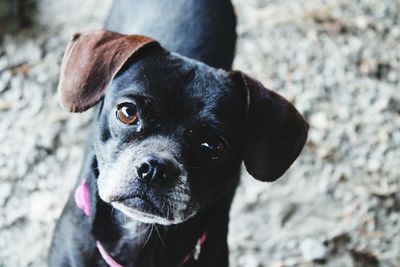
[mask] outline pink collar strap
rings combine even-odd
[[[83,179],[82,183],[76,188],[75,193],[75,200],[77,207],[83,211],[86,216],[90,216],[91,212],[89,187],[88,186],[86,179]],[[207,232],[204,232],[202,236],[198,240],[194,249],[180,262],[179,267],[183,266],[192,258],[197,261],[200,255],[201,249],[205,242],[207,238]],[[100,254],[105,262],[111,267],[124,267],[124,266],[115,261],[109,253],[104,248],[100,241],[96,241],[96,246],[98,249]]]
[[[82,183],[76,188],[75,193],[75,202],[78,207],[79,208],[83,211],[86,216],[90,216],[91,212],[90,201],[90,196],[88,184],[87,185],[86,179],[83,179]]]
[[[100,241],[96,241],[96,246],[98,249],[104,261],[111,267],[123,267],[125,266],[121,265],[112,258],[111,256],[105,249],[102,245]]]
[[[197,261],[200,255],[201,249],[206,240],[207,236],[207,232],[204,232],[203,234],[198,240],[194,249],[184,258],[178,266],[180,267],[183,266],[193,257],[193,259]]]

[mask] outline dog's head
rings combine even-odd
[[[240,72],[228,72],[216,69],[165,50],[154,40],[141,36],[129,36],[107,31],[93,31],[75,35],[71,41],[64,56],[59,87],[60,101],[64,108],[72,112],[82,112],[99,103],[99,111],[96,118],[94,148],[100,173],[97,182],[100,198],[127,215],[148,223],[170,224],[183,222],[223,196],[232,185],[243,161],[249,173],[260,181],[274,181],[286,171],[302,150],[307,136],[308,125],[294,107],[282,97],[263,87],[261,83]]]

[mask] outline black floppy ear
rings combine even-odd
[[[253,177],[259,180],[271,182],[281,177],[298,156],[303,148],[307,138],[308,124],[292,104],[281,96],[267,89],[258,81],[238,71],[234,71],[233,74],[240,83],[242,88],[245,92],[247,105],[247,109],[246,132],[243,151],[243,160],[247,170]]]

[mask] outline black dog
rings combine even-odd
[[[273,181],[280,177],[298,156],[306,140],[308,125],[292,105],[282,97],[265,88],[257,81],[240,72],[228,72],[232,62],[235,37],[235,17],[229,0],[167,0],[115,1],[109,20],[110,28],[124,32],[135,31],[156,37],[169,49],[182,55],[169,52],[154,40],[144,36],[120,34],[108,31],[93,31],[74,35],[64,56],[59,87],[60,102],[70,112],[82,112],[97,104],[98,109],[77,188],[70,198],[56,227],[49,257],[49,266],[228,266],[227,236],[230,205],[240,176],[240,168],[242,161],[251,175],[260,181]]]

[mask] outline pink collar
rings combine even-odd
[[[75,201],[77,206],[83,211],[86,216],[90,216],[91,212],[90,199],[90,195],[88,185],[86,179],[83,179],[82,183],[76,188],[75,193]],[[200,238],[197,241],[195,248],[182,260],[178,266],[180,267],[184,265],[192,258],[197,261],[200,255],[201,249],[205,242],[207,238],[207,232],[204,232]],[[100,241],[96,241],[96,245],[104,261],[111,267],[124,267],[124,266],[115,261],[108,252],[104,248]]]

